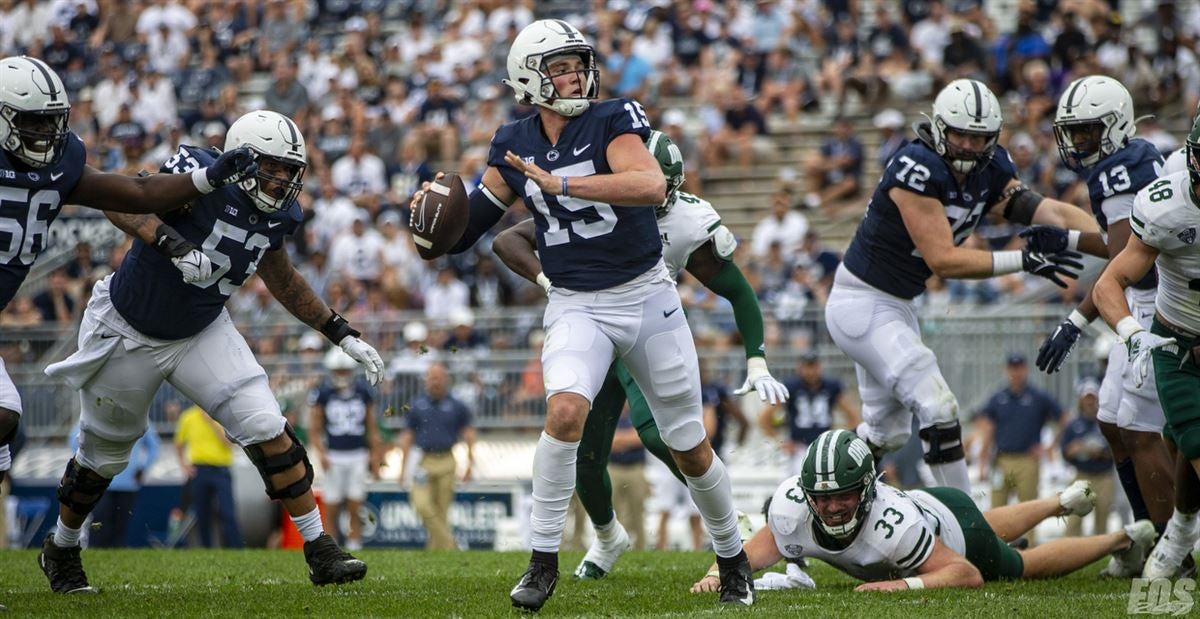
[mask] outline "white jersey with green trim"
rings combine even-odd
[[[1186,146],[1171,152],[1166,158],[1162,173],[1159,175],[1162,177],[1182,171],[1186,170]]]
[[[1143,243],[1158,250],[1157,264],[1159,279],[1154,308],[1167,321],[1189,331],[1200,332],[1200,247],[1197,243],[1197,234],[1200,229],[1200,209],[1193,196],[1189,173],[1185,171],[1162,177],[1139,191],[1135,199],[1131,219],[1131,230]]]
[[[658,225],[663,247],[663,259],[672,278],[678,281],[680,273],[685,269],[692,254],[714,236],[721,223],[720,217],[709,202],[695,195],[680,191],[674,205],[658,221]]]
[[[866,581],[889,580],[917,575],[918,569],[932,554],[938,531],[946,535],[950,527],[957,531],[957,543],[950,546],[960,554],[965,551],[962,532],[949,510],[928,495],[913,497],[881,482],[876,482],[876,494],[858,532],[848,546],[839,550],[824,547],[817,540],[817,520],[805,500],[799,476],[793,476],[782,483],[773,496],[768,513],[768,524],[780,553],[787,558],[811,557],[820,559],[851,576]]]

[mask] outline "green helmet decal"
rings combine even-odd
[[[1198,112],[1193,122],[1191,129],[1186,138],[1186,147],[1185,156],[1187,169],[1189,173],[1190,181],[1193,186],[1200,183],[1200,112]]]
[[[800,484],[805,493],[806,501],[816,520],[824,531],[835,538],[844,538],[854,535],[860,526],[874,496],[876,476],[875,464],[869,446],[854,433],[846,430],[831,430],[820,434],[810,446],[803,462],[800,477]],[[837,494],[855,490],[860,491],[860,501],[852,518],[843,524],[829,524],[822,519],[813,498],[815,496]]]
[[[656,216],[661,217],[673,206],[679,190],[685,180],[684,161],[680,150],[666,134],[657,130],[652,130],[645,141],[647,148],[659,164],[666,179],[667,186],[666,197],[664,201],[656,210]]]

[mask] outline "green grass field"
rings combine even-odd
[[[297,552],[251,550],[229,551],[93,550],[83,554],[90,582],[102,592],[95,596],[61,596],[52,594],[36,562],[36,551],[0,551],[0,603],[7,605],[11,614],[68,617],[187,616],[312,615],[350,617],[367,616],[451,617],[514,616],[507,595],[528,561],[525,553],[470,552],[364,551],[357,554],[370,565],[366,580],[348,586],[317,588],[309,584],[302,555]],[[1108,617],[1125,615],[1130,581],[1102,581],[1095,577],[1101,563],[1067,578],[1053,581],[990,584],[974,591],[925,591],[894,594],[855,594],[853,580],[818,562],[810,571],[819,585],[816,591],[762,591],[753,609],[721,608],[714,594],[693,595],[686,590],[707,568],[711,554],[672,552],[631,552],[623,557],[614,575],[600,582],[577,582],[568,575],[583,554],[571,551],[562,556],[563,579],[540,615],[603,617],[687,617],[744,612],[767,617],[799,616],[814,617]]]

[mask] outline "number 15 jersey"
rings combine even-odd
[[[496,168],[513,191],[522,198],[535,219],[537,247],[544,272],[554,286],[577,291],[604,290],[627,282],[651,269],[661,259],[662,247],[653,206],[618,206],[573,197],[545,194],[534,182],[504,161],[506,152],[511,151],[526,161],[531,161],[554,176],[578,177],[612,173],[606,155],[609,143],[622,134],[633,133],[643,140],[650,134],[649,123],[640,104],[626,97],[593,103],[584,113],[568,122],[556,144],[550,143],[536,114],[502,126],[493,137],[487,164]]]
[[[911,299],[923,293],[932,272],[910,237],[898,207],[887,193],[894,187],[937,200],[942,204],[951,228],[954,245],[961,245],[1000,198],[1007,184],[1016,177],[1016,172],[1007,150],[996,145],[991,159],[973,170],[960,186],[943,158],[921,140],[914,139],[891,158],[868,204],[866,212],[844,257],[845,266],[853,274],[879,290],[901,298]]]

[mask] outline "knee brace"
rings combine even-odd
[[[105,478],[97,473],[78,464],[73,456],[67,465],[57,491],[57,500],[79,516],[88,516],[110,484],[112,479]]]
[[[281,453],[273,455],[265,454],[260,444],[251,445],[244,448],[246,454],[258,470],[265,484],[267,495],[273,500],[287,499],[300,497],[310,490],[314,476],[314,470],[309,460],[305,449],[300,442],[290,424],[286,424],[284,430],[292,443],[288,449]],[[306,471],[302,478],[283,488],[275,488],[271,477],[289,470],[302,463]]]
[[[961,426],[957,420],[949,424],[941,424],[921,429],[918,436],[928,445],[923,460],[930,465],[954,462],[965,458],[962,442]]]

